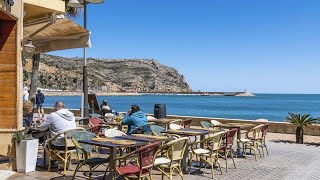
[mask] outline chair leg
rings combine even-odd
[[[266,150],[268,157],[269,155],[268,150],[266,144],[264,139],[263,144]]]
[[[226,148],[224,152],[225,156],[226,170],[227,173],[228,171],[228,165],[227,160],[228,156],[227,158],[228,152]]]
[[[236,167],[233,155],[232,149],[232,147],[230,152],[229,150],[231,158],[233,162],[234,167],[236,170]]]
[[[89,166],[89,180],[91,180],[92,174],[92,166]]]
[[[51,169],[51,162],[52,164],[51,155],[49,158],[48,171],[49,173]],[[45,157],[44,156],[44,158],[45,158]]]
[[[182,170],[180,164],[177,169],[178,169],[179,175],[180,175],[182,180],[184,180],[184,178]]]
[[[75,179],[76,174],[80,167],[80,163],[78,163],[76,169],[75,167],[74,173],[72,179]]]
[[[218,154],[216,157],[216,161],[219,167],[219,168],[221,175],[223,174],[222,171],[219,159]]]
[[[212,180],[214,177],[214,158],[212,155],[210,158],[210,162],[212,174]]]

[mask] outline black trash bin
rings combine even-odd
[[[166,118],[166,105],[164,104],[155,104],[154,109],[154,117],[158,119],[161,118]]]

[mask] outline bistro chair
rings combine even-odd
[[[175,169],[179,174],[181,176],[182,180],[184,179],[183,174],[181,169],[181,165],[184,154],[189,138],[185,137],[181,137],[183,138],[176,139],[171,141],[160,147],[158,151],[162,153],[161,154],[165,153],[165,156],[157,157],[155,160],[154,164],[157,169],[162,173],[162,180],[164,175],[166,176],[171,180],[173,179],[173,173]],[[169,169],[169,173],[166,172],[165,169]]]
[[[103,122],[103,120],[99,118],[95,117],[93,118],[89,118],[89,122],[90,128],[87,130],[99,136],[104,136],[104,132],[103,134],[104,128],[105,130],[108,126],[109,125],[104,125]]]
[[[221,152],[222,150],[225,159],[226,167],[226,171],[228,171],[228,165],[227,161],[229,155],[230,156],[233,162],[234,167],[236,170],[236,167],[233,156],[233,146],[232,148],[233,144],[235,135],[237,133],[237,129],[232,129],[230,130],[226,132],[225,131],[225,136],[224,141],[220,149]]]
[[[263,148],[264,149],[265,147],[267,155],[269,155],[266,143],[266,139],[265,141],[267,133],[267,132],[269,125],[270,124],[266,124],[262,126],[261,129],[261,137],[257,139],[259,139],[260,146],[262,151],[263,157],[265,156]]]
[[[157,125],[151,125],[150,127],[153,135],[160,136],[162,136],[162,133],[166,131],[165,128],[162,127]]]
[[[246,154],[248,148],[249,150],[250,148],[250,154],[252,149],[254,151],[254,155],[256,161],[257,160],[257,156],[256,151],[258,150],[260,156],[261,158],[261,154],[259,148],[259,144],[258,144],[260,140],[259,137],[261,130],[261,129],[263,126],[263,124],[261,124],[249,130],[245,133],[245,138],[242,138],[237,141],[242,144],[244,154]]]
[[[160,142],[156,142],[142,147],[126,155],[121,157],[115,158],[114,163],[120,165],[117,167],[113,167],[116,175],[117,177],[122,176],[125,180],[134,179],[144,179],[146,178],[151,179],[151,172],[154,165],[154,162],[157,150],[160,144]],[[127,161],[129,161],[129,164],[127,164]]]
[[[125,136],[127,135],[123,132],[118,130],[112,129],[108,129],[104,132],[104,136],[106,137],[110,137],[111,138],[112,137],[121,136]]]
[[[87,144],[80,143],[77,141],[84,140],[90,140],[93,138],[97,137],[96,135],[90,132],[86,131],[78,131],[74,133],[73,134],[72,141],[76,148],[76,150],[78,158],[78,162],[77,166],[74,171],[73,178],[71,179],[74,179],[77,172],[80,168],[86,165],[87,166],[89,166],[89,179],[91,179],[92,173],[92,171],[98,167],[99,165],[104,164],[109,162],[109,159],[103,158],[98,157],[90,158],[90,156],[94,150],[95,149],[94,146]],[[106,173],[105,171],[104,178],[105,180]]]
[[[201,171],[202,162],[206,162],[210,164],[212,173],[212,179],[214,176],[214,163],[217,163],[219,167],[221,175],[222,173],[222,172],[219,160],[219,151],[221,147],[222,141],[222,136],[223,138],[225,132],[220,132],[216,133],[212,136],[204,139],[200,141],[197,141],[191,144],[191,151],[189,152],[190,156],[189,161],[189,173],[190,175],[192,160],[194,156],[201,158],[200,159],[200,168],[199,170]],[[198,148],[197,145],[199,144],[203,144],[203,148]]]
[[[71,160],[71,155],[76,153],[76,150],[71,138],[75,132],[85,130],[82,128],[77,128],[69,130],[59,133],[53,137],[46,141],[47,145],[45,150],[46,150],[49,156],[49,162],[48,171],[52,170],[51,169],[51,164],[52,160],[56,160],[62,162],[64,166],[63,176],[64,175],[66,174],[67,165],[68,161],[70,164]],[[53,143],[57,138],[61,138],[62,137],[64,141],[64,149],[57,149],[53,148]]]
[[[212,120],[210,121],[213,126],[218,126],[222,124],[220,122],[215,120]]]
[[[206,121],[201,121],[200,123],[203,128],[211,128],[212,126],[212,124]]]

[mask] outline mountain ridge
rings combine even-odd
[[[190,92],[191,90],[183,75],[178,72],[175,68],[160,64],[159,61],[152,59],[119,59],[97,58],[91,58],[87,58],[88,73],[89,89],[113,92],[136,92],[140,91],[147,92]],[[40,58],[40,63],[38,83],[38,87],[49,89],[72,90],[78,90],[82,89],[82,58],[78,57],[71,58],[69,57],[63,57],[45,54],[42,54]],[[29,86],[32,69],[32,60],[30,59],[24,63],[24,84]]]

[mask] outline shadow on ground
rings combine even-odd
[[[295,141],[283,140],[270,140],[270,142],[279,143],[285,143],[286,144],[287,143],[292,144],[296,144]],[[320,143],[304,143],[304,145],[309,146],[311,146],[320,147]]]

